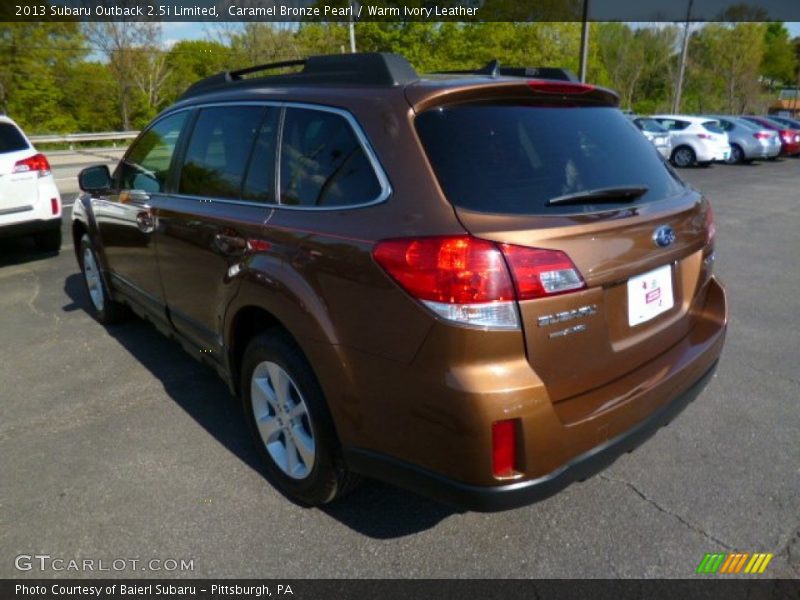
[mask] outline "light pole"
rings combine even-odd
[[[356,53],[356,43],[354,21],[354,14],[358,8],[359,3],[354,0],[351,4],[351,9],[349,19],[349,29],[350,53]]]
[[[590,0],[583,0],[583,6],[582,27],[580,45],[580,55],[579,78],[581,82],[585,82],[588,58],[589,23],[588,19]]]
[[[680,114],[680,109],[683,83],[684,79],[687,54],[688,53],[689,33],[692,6],[694,0],[689,0],[688,4],[687,13],[684,29],[678,75],[672,109],[673,114]]]

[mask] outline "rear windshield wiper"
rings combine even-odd
[[[630,202],[640,197],[646,193],[649,188],[645,186],[626,186],[624,187],[618,187],[600,188],[573,193],[552,198],[545,203],[546,206],[574,204],[587,204],[597,202]]]

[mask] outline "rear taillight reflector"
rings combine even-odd
[[[699,133],[695,135],[701,139],[712,139],[712,135],[703,133]]]
[[[51,198],[51,209],[52,215],[58,215],[60,211],[60,204],[58,199],[56,198]]]
[[[492,423],[492,469],[494,477],[508,477],[514,475],[517,471],[517,459],[516,455],[517,449],[517,425],[515,420],[504,420]]]
[[[15,173],[31,172],[33,171],[37,172],[39,177],[42,177],[50,174],[50,166],[46,157],[43,154],[39,153],[30,157],[16,162],[12,172]]]
[[[518,300],[526,300],[560,294],[584,288],[586,284],[574,264],[563,251],[524,247],[507,244],[502,244],[501,249],[509,265],[516,288]]]

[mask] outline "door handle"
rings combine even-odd
[[[243,254],[247,246],[245,239],[235,234],[219,233],[214,236],[214,244],[223,254],[232,255],[239,255]]]
[[[155,229],[156,218],[155,217],[150,206],[145,205],[136,213],[136,222],[139,229],[145,233],[152,233]]]

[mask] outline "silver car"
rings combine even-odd
[[[712,115],[708,117],[717,120],[722,128],[728,135],[731,148],[730,156],[726,162],[730,164],[737,164],[751,161],[755,159],[769,159],[779,155],[781,148],[781,141],[777,132],[762,127],[745,119],[732,116],[718,115]]]
[[[643,134],[656,148],[663,157],[669,161],[672,151],[671,137],[668,131],[654,119],[645,117],[632,118],[633,123],[637,126]]]

